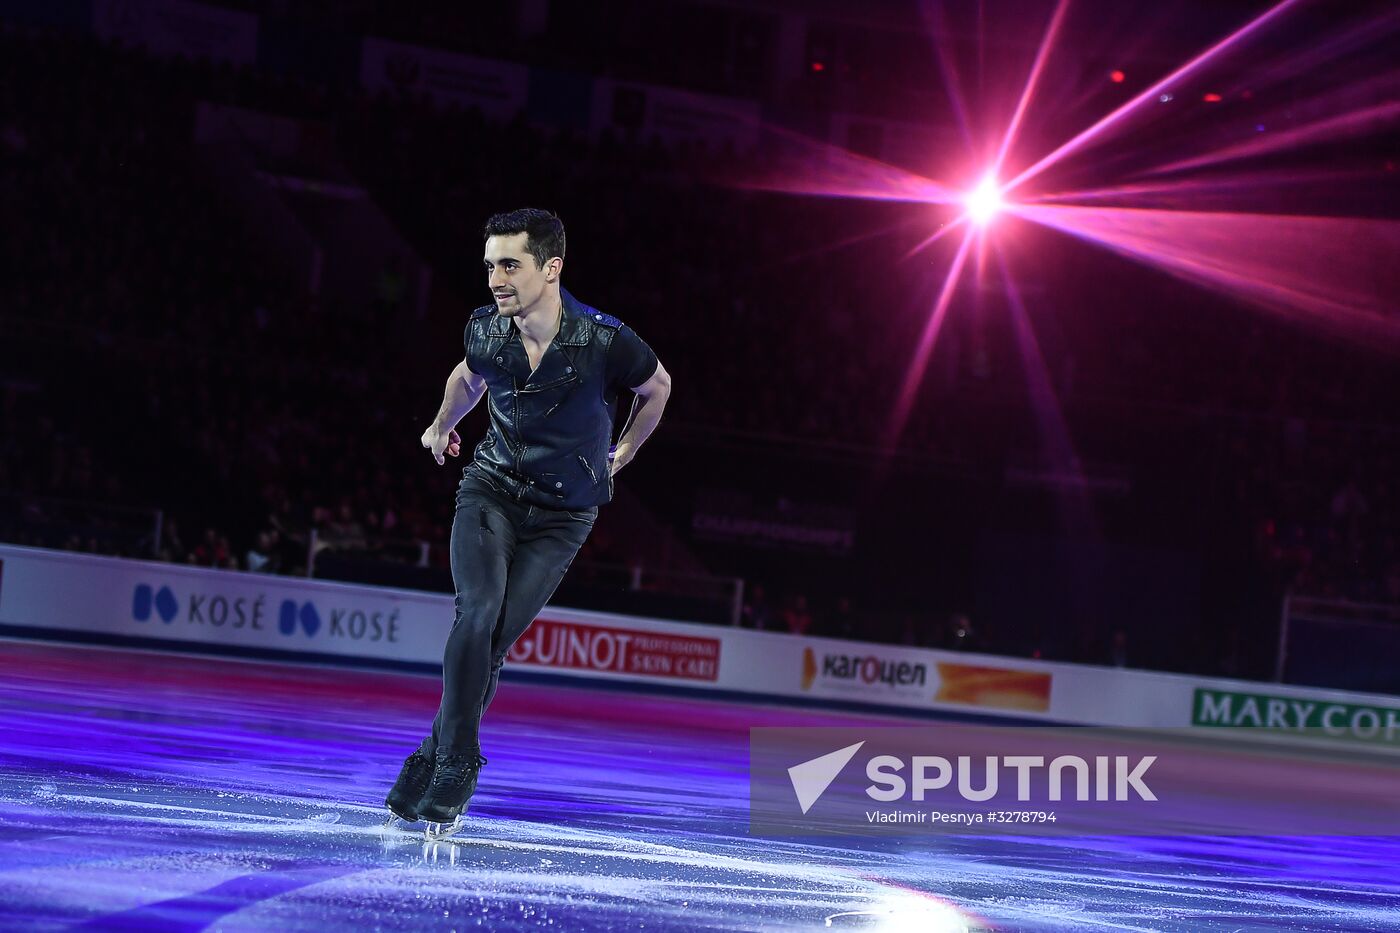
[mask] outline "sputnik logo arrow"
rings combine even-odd
[[[863,741],[791,767],[788,772],[803,814],[808,812],[856,753],[865,743]]]

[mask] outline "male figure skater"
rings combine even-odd
[[[461,453],[456,425],[486,395],[491,425],[459,483],[449,551],[455,590],[455,619],[445,647],[442,700],[430,734],[406,760],[385,804],[400,819],[428,821],[430,834],[446,836],[457,829],[484,762],[479,745],[479,723],[494,694],[505,655],[553,593],[591,529],[601,504],[611,499],[614,475],[627,464],[658,424],[670,393],[670,378],[651,349],[629,326],[576,300],[559,284],[566,249],[563,223],[552,212],[524,209],[492,216],[485,226],[484,265],[495,303],[473,311],[465,333],[465,358],[450,374],[439,413],[420,439],[439,465]],[[616,446],[610,449],[617,399],[627,391],[635,394],[628,422]]]

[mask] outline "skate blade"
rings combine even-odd
[[[411,830],[413,826],[413,822],[409,821],[390,811],[381,824],[382,830],[398,832]]]
[[[440,841],[452,839],[466,827],[466,821],[464,815],[459,815],[450,823],[426,822],[425,837],[427,841]]]

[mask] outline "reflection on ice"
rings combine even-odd
[[[881,933],[971,933],[968,919],[961,911],[928,895],[900,892],[888,895],[869,909],[836,913],[825,918],[825,926],[836,929],[857,929],[877,931]]]

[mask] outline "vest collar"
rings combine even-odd
[[[556,343],[562,346],[586,346],[592,337],[593,323],[589,316],[590,309],[561,287],[561,297],[563,305],[559,332],[555,339]],[[510,339],[515,329],[510,320],[495,312],[488,323],[487,332],[489,336]]]

